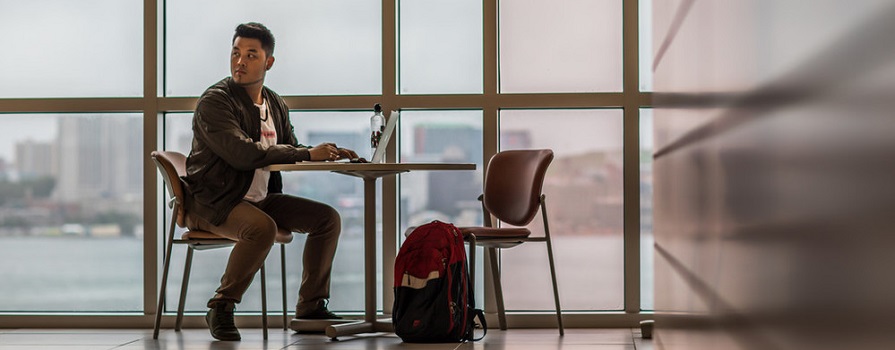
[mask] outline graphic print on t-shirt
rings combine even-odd
[[[277,143],[277,135],[274,123],[268,109],[268,104],[266,99],[261,105],[256,105],[260,110],[261,132],[260,143],[262,148],[266,149]],[[254,202],[258,202],[266,198],[270,172],[260,168],[255,170],[254,177],[250,188],[244,197],[244,199]]]

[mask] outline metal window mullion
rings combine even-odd
[[[158,214],[159,198],[158,175],[149,155],[152,151],[158,149],[160,134],[159,129],[158,86],[158,48],[159,44],[158,31],[158,23],[160,7],[158,0],[144,0],[143,39],[143,104],[142,108],[143,116],[143,195],[144,200],[143,213],[144,218],[143,253],[143,315],[155,315],[158,279]]]
[[[396,97],[397,85],[397,6],[398,0],[382,0],[382,89],[381,104],[386,111],[403,109]],[[394,261],[397,254],[398,238],[398,214],[397,205],[398,201],[397,176],[386,176],[381,179],[382,187],[382,200],[380,204],[382,208],[382,229],[383,235],[381,260],[383,265],[383,271],[388,271],[387,266],[394,266]],[[391,313],[394,300],[393,288],[394,274],[383,273],[381,289],[382,295],[383,311],[386,315]],[[386,157],[391,161],[396,161],[398,155],[396,138],[391,138],[387,146],[391,151]],[[372,104],[367,104],[366,108],[372,109]]]
[[[639,91],[639,26],[638,0],[623,0],[623,73],[624,117],[623,126],[623,204],[624,212],[623,216],[624,256],[624,310],[628,313],[640,313],[641,306],[640,279],[640,188],[639,183],[640,179],[639,156],[640,151],[639,132],[639,111],[641,99]]]
[[[90,113],[95,112],[99,113],[114,112],[139,112],[143,110],[144,102],[142,98],[133,97],[131,98],[116,98],[112,97],[102,98],[78,98],[38,98],[4,99],[0,98],[0,110],[4,113]]]
[[[488,160],[499,151],[499,80],[498,13],[498,6],[499,0],[483,0],[483,7],[483,115],[483,168],[487,166]],[[484,300],[482,304],[486,313],[496,314],[497,308],[494,291],[493,277],[488,260],[483,253],[484,274],[484,283],[483,290]],[[486,169],[482,169],[483,174]]]

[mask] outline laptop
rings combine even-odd
[[[400,115],[399,112],[392,110],[389,114],[384,130],[380,138],[379,144],[370,160],[371,163],[385,163],[387,147],[390,139],[396,128],[396,125]]]

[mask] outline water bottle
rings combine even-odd
[[[385,127],[385,119],[382,113],[381,107],[378,103],[374,105],[374,113],[370,119],[371,135],[370,139],[371,143],[371,162],[376,151],[379,146],[380,139]]]

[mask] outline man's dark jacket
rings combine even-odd
[[[288,109],[281,97],[267,87],[263,88],[262,96],[267,100],[269,115],[273,118],[277,134],[277,144],[265,149],[260,144],[261,129],[260,112],[244,88],[238,85],[229,77],[208,88],[198,100],[192,126],[194,135],[190,154],[186,162],[187,175],[183,177],[188,193],[185,205],[187,211],[204,219],[214,225],[220,225],[246,194],[252,182],[255,169],[273,164],[290,163],[309,160],[310,155],[307,147],[297,143],[288,115]],[[271,172],[268,193],[282,193],[282,181],[279,172]]]

